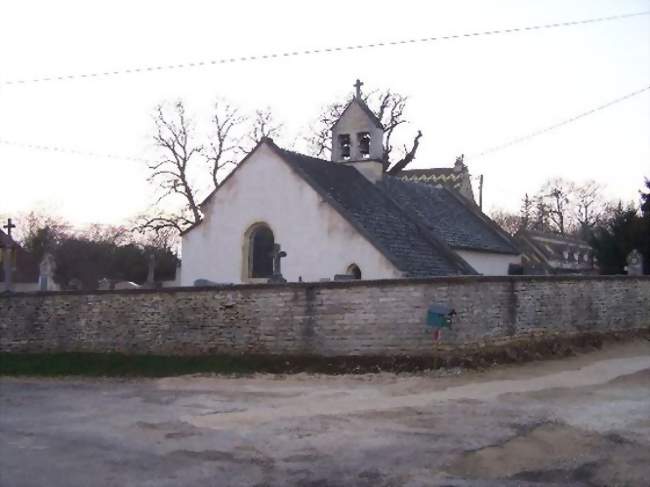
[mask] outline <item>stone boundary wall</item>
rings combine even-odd
[[[197,355],[215,353],[233,354],[246,353],[338,356],[349,355],[428,355],[442,349],[498,344],[531,336],[540,337],[650,329],[650,276],[521,276],[493,277],[471,276],[421,279],[265,285],[239,285],[214,288],[179,288],[156,290],[27,293],[0,296],[0,352],[111,352]],[[452,330],[443,330],[441,340],[436,345],[425,325],[426,308],[433,303],[451,306],[457,311]]]

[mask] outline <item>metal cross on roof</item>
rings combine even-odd
[[[361,99],[362,94],[361,93],[361,85],[362,87],[364,83],[363,84],[358,78],[353,86],[355,87],[356,91],[356,97],[357,99]]]

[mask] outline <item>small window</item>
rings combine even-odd
[[[357,135],[359,145],[359,149],[362,159],[366,159],[370,157],[370,145],[371,137],[369,132],[359,132]]]
[[[272,230],[267,226],[262,224],[255,227],[250,233],[249,256],[249,277],[256,278],[264,278],[271,277],[273,273],[273,258],[274,236]]]
[[[339,148],[340,146],[341,157],[345,160],[349,160],[351,156],[351,142],[349,134],[341,134],[338,136]]]
[[[361,269],[355,264],[351,264],[348,268],[347,270],[347,274],[351,276],[356,280],[360,280],[362,277]]]

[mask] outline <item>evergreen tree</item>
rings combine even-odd
[[[625,274],[626,261],[628,254],[634,249],[639,249],[644,239],[644,234],[646,230],[643,219],[639,215],[636,208],[631,204],[626,207],[619,203],[619,205],[605,222],[596,227],[591,235],[590,242],[594,248],[596,257],[602,274]]]

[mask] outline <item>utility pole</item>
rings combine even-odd
[[[479,177],[479,207],[482,212],[483,202],[483,185],[484,177],[482,173]]]

